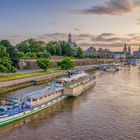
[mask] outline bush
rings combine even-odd
[[[40,59],[38,59],[37,62],[38,67],[45,71],[47,70],[51,63],[50,64],[50,59],[42,58]]]
[[[15,67],[11,66],[9,70],[10,70],[11,73],[15,73],[17,70]]]
[[[22,52],[18,52],[18,54],[17,54],[19,58],[23,58],[24,57],[24,53]]]
[[[61,69],[65,70],[69,70],[73,68],[74,68],[74,63],[71,58],[68,57],[66,58],[60,62],[59,61],[57,65],[61,67]]]
[[[0,64],[0,72],[3,73],[7,73],[8,69],[7,71],[7,68]]]
[[[25,55],[26,58],[36,58],[36,53],[32,52],[27,52]]]
[[[37,58],[50,58],[51,57],[50,53],[46,52],[39,52],[36,54]]]

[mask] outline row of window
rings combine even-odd
[[[44,96],[44,98],[46,98],[52,95],[56,94],[60,92],[62,92],[62,90],[57,91],[55,92]],[[33,102],[37,101],[38,99],[38,98],[33,98],[32,101]],[[39,101],[40,100],[44,99],[43,98],[43,96],[41,97],[39,97]]]

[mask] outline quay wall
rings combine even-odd
[[[109,62],[114,62],[112,61],[120,62],[120,59],[75,59],[73,60],[75,65],[75,66],[79,66],[90,65],[101,64]],[[20,59],[19,64],[20,69],[38,69],[36,61],[38,60],[35,59]],[[52,64],[51,66],[52,68],[56,68],[57,67],[57,63],[61,61],[63,58],[64,57],[59,57],[61,58],[56,59],[58,58],[53,59],[55,58],[51,59],[51,64]]]

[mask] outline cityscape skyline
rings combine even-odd
[[[101,47],[108,48],[112,50],[118,50],[123,49],[124,43],[128,43],[132,48],[132,50],[137,50],[138,46],[140,43],[140,18],[139,14],[140,8],[140,4],[139,0],[87,0],[89,1],[81,0],[63,0],[59,1],[55,0],[32,0],[28,1],[26,0],[22,1],[14,0],[10,1],[6,0],[4,1],[0,1],[1,6],[0,13],[1,18],[0,27],[0,39],[8,39],[11,43],[15,44],[20,42],[28,38],[34,38],[42,40],[46,42],[53,40],[67,40],[67,34],[71,33],[73,35],[73,39],[84,49],[90,46]]]

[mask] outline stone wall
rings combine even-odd
[[[92,65],[95,64],[101,64],[114,61],[118,61],[118,62],[121,60],[117,59],[74,59],[74,62],[76,66]],[[20,69],[38,69],[36,61],[36,59],[20,59],[19,65],[20,67]],[[51,59],[51,62],[52,66],[50,67],[55,67],[53,68],[57,67],[57,63],[63,59],[59,59],[55,60]]]

